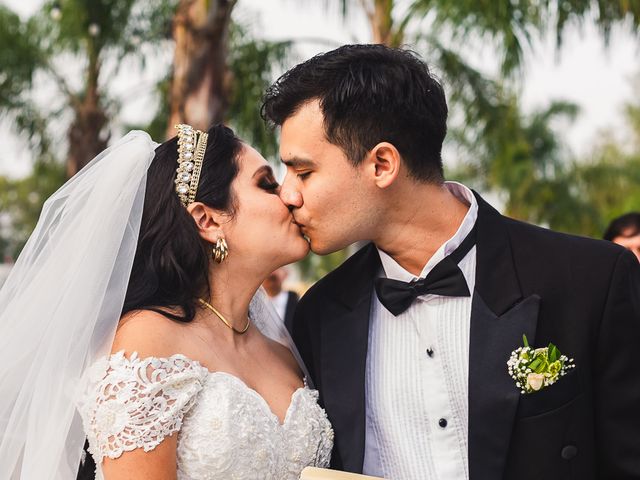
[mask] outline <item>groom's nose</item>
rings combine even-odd
[[[289,175],[287,175],[282,183],[280,190],[280,197],[283,202],[290,210],[301,207],[303,203],[303,198],[301,194],[292,182],[289,182],[288,179]]]

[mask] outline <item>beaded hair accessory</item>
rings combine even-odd
[[[174,126],[178,131],[178,167],[176,171],[175,190],[183,205],[186,207],[194,201],[197,192],[201,169],[207,144],[208,134],[199,130],[195,130],[190,125],[182,124]]]

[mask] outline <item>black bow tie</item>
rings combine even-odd
[[[471,231],[458,247],[435,266],[425,278],[418,279],[408,283],[392,279],[380,278],[375,281],[375,290],[380,301],[395,317],[408,309],[415,299],[419,296],[427,294],[456,297],[469,297],[470,293],[464,276],[458,265],[475,244],[476,238],[476,226]]]

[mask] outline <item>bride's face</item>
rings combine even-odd
[[[232,190],[235,201],[233,218],[226,224],[222,226],[230,251],[230,255],[249,259],[253,262],[268,264],[259,266],[269,270],[300,260],[308,253],[309,247],[287,206],[279,198],[279,185],[276,181],[272,170],[267,161],[253,148],[244,144],[238,158],[239,172],[232,184]]]

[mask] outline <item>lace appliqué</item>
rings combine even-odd
[[[296,480],[305,466],[328,467],[333,443],[333,431],[324,411],[317,403],[318,392],[305,385],[294,392],[282,425],[264,399],[239,378],[224,372],[211,372],[197,362],[177,354],[169,358],[139,358],[134,354],[128,359],[120,352],[93,366],[88,374],[90,389],[80,406],[92,454],[96,462],[96,480],[102,480],[101,463],[104,457],[117,458],[124,452],[136,449],[153,450],[167,436],[177,432],[176,468],[178,480]]]
[[[207,370],[197,363],[180,354],[165,358],[150,357],[141,360],[135,352],[127,359],[122,351],[110,356],[109,361],[95,364],[90,374],[90,388],[81,408],[92,455],[99,466],[104,457],[117,458],[125,452],[141,448],[148,452],[158,446],[164,438],[180,430],[185,413],[191,408],[207,374]]]

